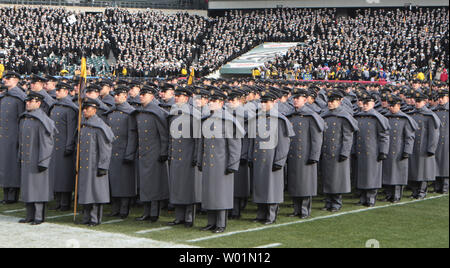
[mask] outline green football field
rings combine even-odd
[[[445,248],[449,247],[449,200],[448,195],[431,194],[424,200],[415,200],[408,198],[410,193],[406,192],[402,202],[393,205],[385,202],[377,202],[377,206],[373,208],[356,206],[358,200],[350,195],[344,197],[344,208],[339,212],[335,213],[325,212],[320,210],[323,206],[322,197],[314,198],[313,204],[312,217],[304,220],[287,216],[293,212],[290,199],[287,195],[285,203],[281,205],[280,212],[276,224],[266,226],[262,224],[251,222],[256,215],[256,206],[250,201],[240,220],[229,220],[226,232],[221,234],[200,231],[200,228],[206,225],[206,215],[198,214],[195,222],[195,226],[187,229],[183,225],[172,227],[166,225],[175,218],[173,212],[162,211],[159,221],[155,223],[143,222],[137,222],[133,219],[142,215],[143,208],[133,206],[129,217],[124,220],[105,216],[110,213],[109,205],[105,206],[103,224],[95,227],[89,227],[73,224],[73,217],[70,212],[60,212],[48,211],[46,222],[106,232],[125,234],[132,237],[147,238],[155,240],[197,247],[218,248],[242,248],[265,247],[293,248],[297,247],[316,248],[320,247],[343,248],[362,248],[374,245],[384,248],[419,248],[438,247]],[[0,215],[21,218],[25,216],[24,203],[9,205],[0,205]],[[82,216],[78,215],[76,220],[81,220]]]

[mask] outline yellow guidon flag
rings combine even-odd
[[[87,69],[86,58],[84,57],[82,57],[81,62],[81,71],[80,75],[82,79],[83,77],[86,83],[87,75]]]
[[[5,66],[2,64],[0,64],[0,80],[3,76],[3,72],[5,71]]]
[[[192,85],[195,73],[194,69],[192,66],[188,81],[188,85]]]

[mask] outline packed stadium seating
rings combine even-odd
[[[34,7],[1,7],[0,12],[3,24],[0,30],[0,62],[8,70],[15,70],[23,74],[43,72],[57,75],[63,69],[73,73],[79,65],[82,52],[89,58],[88,64],[92,74],[105,75],[121,72],[126,68],[128,76],[144,77],[169,76],[178,75],[183,67],[195,66],[198,76],[204,76],[217,70],[224,64],[264,42],[298,42],[303,44],[266,65],[267,69],[275,69],[279,75],[289,70],[296,70],[300,73],[310,72],[318,79],[341,77],[362,80],[370,79],[381,71],[407,78],[418,72],[425,72],[431,58],[437,69],[448,69],[448,34],[449,8],[387,9],[363,9],[347,16],[337,16],[336,9],[274,9],[242,11],[229,11],[222,17],[210,18],[184,13],[169,15],[151,10],[133,13],[125,9],[109,8],[103,13],[82,13],[76,14],[62,8]],[[320,72],[325,69],[330,69],[324,74]]]

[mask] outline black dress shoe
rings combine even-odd
[[[110,217],[118,217],[120,215],[119,212],[113,212],[115,213],[111,213],[106,216]]]
[[[35,221],[31,222],[31,225],[39,225],[43,223],[43,221]]]
[[[236,219],[240,219],[241,216],[239,215],[233,215],[229,216],[229,219],[235,220]]]
[[[18,221],[20,222],[18,223],[30,223],[34,221],[35,220],[29,219],[22,219]]]
[[[322,210],[320,211],[330,211],[330,208],[326,207],[324,207],[320,209]]]
[[[56,206],[48,209],[54,211],[62,209],[61,208],[61,206],[60,205]]]
[[[137,221],[146,221],[150,220],[151,217],[149,216],[142,216],[135,219]]]
[[[288,217],[298,217],[301,215],[297,213],[292,213],[294,214],[289,214]]]
[[[120,219],[126,219],[128,216],[128,214],[121,214],[119,215]]]
[[[367,203],[362,203],[361,201],[355,204],[357,206],[365,206],[366,204]]]
[[[256,218],[251,221],[255,223],[263,222],[266,220],[264,219],[260,219]]]
[[[158,221],[159,217],[157,216],[151,216],[150,218],[150,222],[153,223]]]
[[[168,223],[169,226],[173,226],[178,225],[185,223],[184,221],[179,221],[175,220],[173,221]]]
[[[190,228],[193,227],[193,222],[185,222],[184,225],[186,228]]]
[[[217,228],[215,225],[208,225],[206,226],[202,228],[201,227],[201,231],[204,231],[213,230]]]
[[[224,227],[217,227],[216,229],[212,230],[212,233],[222,233],[226,230],[225,229]]]

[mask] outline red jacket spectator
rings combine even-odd
[[[445,82],[449,81],[448,80],[448,74],[447,69],[443,69],[445,70],[443,71],[440,77],[440,81]]]

